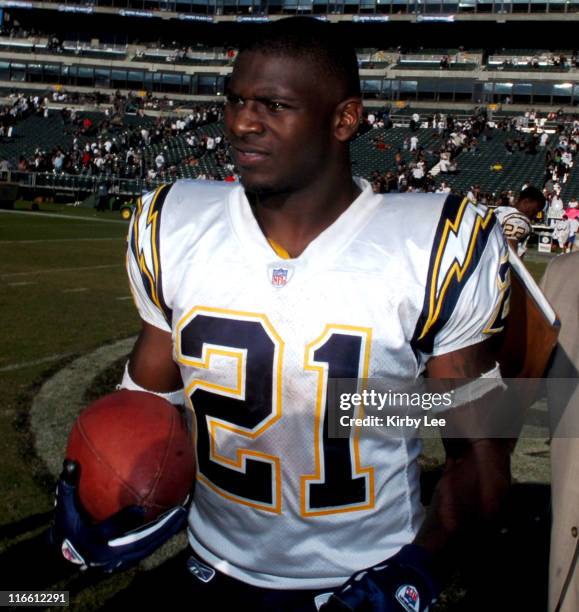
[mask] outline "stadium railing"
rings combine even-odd
[[[110,195],[139,195],[151,188],[151,181],[143,179],[127,179],[108,176],[93,176],[64,174],[56,174],[48,172],[25,172],[8,170],[0,172],[0,183],[6,183],[17,184],[22,187],[40,191],[44,189],[75,192],[79,194],[85,194],[96,193],[101,184],[106,184]],[[156,186],[154,180],[152,186]]]

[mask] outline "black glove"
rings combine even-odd
[[[410,544],[403,547],[398,553],[381,563],[356,573],[332,595],[326,604],[321,607],[320,612],[427,612],[431,604],[436,600],[439,590],[431,574],[432,559],[426,550],[414,544]]]
[[[148,524],[144,524],[144,509],[138,506],[129,506],[99,524],[91,524],[79,503],[77,489],[80,468],[76,462],[65,460],[57,486],[54,520],[49,532],[49,541],[54,547],[58,547],[65,559],[86,569],[90,567],[98,568],[107,573],[127,569],[152,553],[172,536],[185,527],[188,510],[183,506],[176,506]]]

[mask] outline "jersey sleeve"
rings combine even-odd
[[[514,240],[521,243],[527,239],[531,232],[531,226],[529,220],[523,215],[519,213],[514,213],[512,214],[506,215],[502,221],[502,227],[505,237],[509,240]]]
[[[162,236],[161,231],[164,205],[171,187],[164,185],[140,198],[129,227],[127,251],[127,270],[131,290],[138,312],[143,320],[165,331],[171,331],[172,313],[163,290]]]
[[[504,328],[504,321],[509,311],[510,280],[507,245],[495,215],[484,207],[474,205],[465,200],[451,194],[445,201],[435,236],[431,253],[423,307],[412,341],[415,352],[424,364],[429,357],[448,353],[481,342]]]

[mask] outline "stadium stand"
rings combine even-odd
[[[227,152],[218,112],[208,122],[191,120],[203,103],[207,109],[218,104],[236,53],[235,46],[221,39],[220,44],[160,36],[138,40],[132,33],[91,35],[86,32],[48,31],[13,23],[0,31],[0,96],[5,101],[7,114],[24,96],[37,109],[4,123],[0,153],[4,169],[23,173],[20,180],[47,188],[96,191],[99,181],[115,182],[120,192],[140,192],[162,182],[185,178],[233,179],[236,173]],[[565,166],[555,132],[569,131],[574,157],[576,146],[572,115],[554,112],[562,104],[570,113],[579,99],[577,56],[571,49],[485,49],[455,45],[408,48],[367,44],[358,51],[363,96],[374,103],[367,116],[372,118],[351,146],[356,172],[374,181],[377,189],[436,189],[443,185],[463,194],[476,185],[494,202],[506,190],[518,190],[525,183],[558,188],[564,198],[573,193],[579,180],[575,166]],[[149,140],[140,136],[143,130],[158,134]],[[79,126],[88,119],[92,127],[87,131]],[[548,138],[537,146],[544,130]],[[534,82],[529,73],[541,75]],[[484,116],[484,129],[477,123]]]

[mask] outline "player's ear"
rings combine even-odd
[[[353,97],[342,101],[337,105],[335,113],[335,124],[334,133],[337,140],[341,142],[348,142],[357,132],[360,123],[362,119],[362,114],[363,108],[361,98]]]

